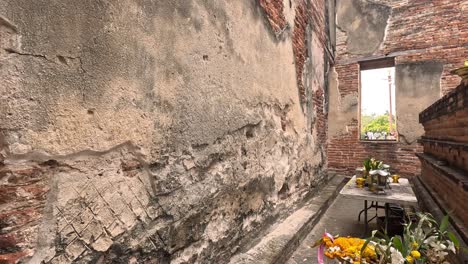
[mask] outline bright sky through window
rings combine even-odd
[[[389,83],[389,73],[391,78],[391,83],[392,113],[395,113],[395,101],[394,71],[394,67],[388,67],[390,68],[385,68],[366,70],[361,71],[361,114],[370,115],[374,114],[379,115],[387,113],[385,112],[390,112]]]

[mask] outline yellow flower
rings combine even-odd
[[[413,258],[418,259],[422,256],[421,255],[420,252],[415,250],[413,252],[412,250],[410,254]]]
[[[406,259],[406,261],[410,264],[411,264],[415,261],[414,260],[411,256],[407,256]]]
[[[419,246],[417,242],[415,240],[412,244],[413,249],[417,249]]]
[[[371,245],[367,245],[363,251],[361,257],[361,249],[366,241],[360,238],[346,237],[338,237],[333,240],[333,243],[330,238],[325,237],[321,240],[327,248],[327,250],[324,255],[331,259],[336,258],[343,258],[348,257],[354,261],[365,260],[369,261],[377,258],[375,250],[375,247]]]
[[[324,244],[325,242],[326,247],[332,247],[333,245],[333,243],[329,237],[324,237],[323,240]]]

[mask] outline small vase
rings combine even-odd
[[[371,183],[369,186],[369,190],[374,193],[378,192],[378,185],[375,183]]]
[[[372,175],[369,174],[369,172],[366,172],[366,178],[365,176],[366,182],[366,183],[369,187],[373,182],[373,178]]]

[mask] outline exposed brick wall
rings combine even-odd
[[[322,143],[323,148],[326,148],[327,140],[327,116],[325,112],[324,111],[324,91],[323,89],[319,89],[314,93],[313,97],[313,101],[315,106],[317,119],[315,123],[315,128],[317,132],[318,141]]]
[[[326,149],[327,139],[327,131],[328,119],[327,112],[325,108],[327,107],[326,102],[327,98],[326,87],[314,87],[313,89],[314,91],[312,100],[315,108],[316,119],[315,126],[317,133],[318,140],[321,144],[324,149]],[[312,29],[315,34],[313,35],[318,38],[322,49],[324,50],[324,54],[327,54],[326,47],[326,43],[329,43],[329,36],[326,34],[327,30],[326,28],[327,26],[325,14],[326,10],[326,1],[310,1],[309,12],[310,15],[309,22],[312,26]],[[332,58],[328,57],[328,60],[325,60],[325,64],[332,60]],[[326,68],[330,68],[326,65],[325,66]]]
[[[468,207],[460,201],[468,201],[468,80],[429,107],[420,114],[419,118],[425,129],[425,135],[421,141],[424,147],[424,154],[419,156],[422,162],[422,167],[421,178],[436,192],[438,197],[445,202],[449,209],[465,223],[468,221]]]
[[[347,134],[329,138],[327,155],[328,161],[328,166],[330,170],[348,173],[353,173],[355,168],[362,166],[362,161],[370,156],[380,159],[391,165],[398,172],[405,176],[417,175],[419,173],[420,163],[414,154],[422,151],[422,146],[416,143],[409,145],[402,143],[377,143],[361,142],[359,138],[358,116],[347,124]],[[345,65],[337,65],[336,69],[338,76],[339,90],[341,98],[351,94],[358,94],[359,90],[359,63],[353,63]]]
[[[306,87],[304,76],[304,71],[308,57],[308,52],[307,27],[309,26],[319,40],[320,48],[327,54],[325,50],[326,44],[329,40],[327,33],[325,17],[326,9],[326,1],[322,0],[321,1],[299,0],[295,2],[295,15],[292,36],[292,46],[294,55],[297,81],[298,88],[298,92],[301,102],[304,103],[310,100],[313,102],[314,110],[316,117],[316,121],[310,131],[316,130],[318,139],[322,146],[326,149],[327,137],[327,117],[325,109],[324,111],[326,96],[325,91],[325,87],[309,87],[314,91],[311,98],[307,98]],[[260,5],[267,15],[270,24],[274,32],[278,35],[288,26],[283,13],[284,6],[282,0],[259,0]],[[321,76],[314,76],[317,78],[321,78]]]
[[[309,21],[309,17],[306,8],[307,5],[305,0],[299,2],[296,8],[296,14],[294,22],[293,35],[293,50],[295,58],[296,73],[297,79],[297,83],[301,102],[307,101],[305,88],[303,80],[304,65],[307,57],[306,34],[306,28]]]
[[[47,166],[29,165],[0,167],[0,180],[2,183],[2,188],[0,194],[1,211],[0,216],[0,263],[15,263],[20,259],[33,253],[32,249],[35,245],[37,238],[37,231],[38,225],[42,219],[46,196],[49,190],[47,182],[46,171],[50,171]]]
[[[298,83],[299,95],[302,103],[307,100],[306,95],[306,89],[303,78],[305,64],[308,56],[308,49],[306,37],[306,31],[309,24],[316,37],[319,39],[320,44],[324,50],[325,49],[327,41],[329,41],[326,33],[325,12],[325,1],[298,0],[295,12],[295,16],[293,32],[293,51],[295,56],[296,72]],[[319,87],[319,89],[323,89],[323,87]]]
[[[468,26],[464,22],[468,17],[467,13],[468,7],[466,1],[461,0],[445,1],[441,0],[433,1],[423,0],[421,1],[406,1],[406,3],[399,3],[395,1],[389,1],[389,3],[382,3],[392,7],[392,14],[388,22],[385,39],[380,48],[372,55],[385,55],[393,52],[413,50],[417,54],[424,54],[432,50],[451,49],[462,47],[467,45],[466,39],[468,38]],[[337,60],[344,60],[356,58],[356,55],[349,53],[345,40],[347,36],[340,34],[341,38],[337,42]]]
[[[339,89],[340,95],[342,98],[347,95],[355,93],[358,93],[359,85],[359,80],[360,76],[359,71],[359,64],[357,63],[342,65],[338,63],[335,68],[338,75]]]
[[[425,110],[420,115],[420,121],[423,125],[425,132],[422,142],[424,147],[424,152],[432,156],[445,161],[452,167],[458,169],[468,172],[468,84],[464,85],[462,84],[454,90],[436,102]]]
[[[287,26],[287,22],[283,11],[284,7],[283,2],[282,0],[259,0],[260,5],[263,9],[265,12],[267,16],[267,18],[271,26],[277,37],[285,30]]]
[[[467,124],[467,117],[463,116],[461,120],[459,120],[454,116],[450,117],[445,117],[440,119],[438,123],[437,120],[433,120],[429,126],[429,124],[425,127],[430,130],[425,134],[427,137],[436,138],[456,140],[467,140],[468,138],[465,134],[466,129],[468,125]],[[463,112],[468,112],[467,110]],[[462,113],[465,114],[467,113]]]
[[[434,142],[428,142],[424,144],[424,152],[444,161],[448,162],[448,164],[452,165],[465,171],[468,171],[468,150],[463,148],[457,148],[452,145]]]
[[[379,142],[375,143],[363,143],[357,140],[359,132],[357,122],[348,126],[348,133],[344,135],[335,137],[329,141],[327,154],[328,162],[328,168],[331,170],[341,172],[346,174],[350,174],[354,172],[355,168],[362,166],[362,161],[372,155],[372,156],[389,164],[399,173],[404,176],[412,176],[419,171],[420,163],[418,159],[414,154],[416,152],[422,152],[422,148],[418,143],[410,146],[398,143],[383,143]]]
[[[468,5],[464,0],[453,0],[449,1],[443,0],[437,0],[435,1],[427,0],[421,1],[409,1],[406,5],[394,7],[390,21],[387,33],[387,39],[384,44],[383,52],[387,53],[395,51],[402,51],[412,49],[431,49],[437,47],[451,48],[460,47],[466,44],[466,38],[468,38],[468,26],[465,22],[467,17],[466,12]]]
[[[385,38],[378,49],[372,54],[364,55],[351,54],[347,48],[347,37],[345,32],[338,30],[337,35],[336,70],[338,74],[339,90],[341,98],[349,94],[359,94],[359,65],[357,61],[365,58],[380,57],[387,55],[396,56],[395,64],[425,61],[438,61],[444,63],[441,79],[441,94],[445,94],[452,90],[460,82],[460,78],[449,73],[454,68],[461,66],[468,55],[468,30],[466,25],[468,5],[466,1],[458,0],[452,1],[375,1],[392,7],[392,12],[387,25]],[[348,134],[329,138],[328,151],[329,170],[339,170],[351,173],[356,167],[361,165],[362,159],[370,155],[375,156],[391,164],[401,173],[407,175],[414,175],[419,174],[420,164],[414,154],[422,151],[422,147],[416,143],[409,145],[402,142],[395,144],[374,144],[358,141],[358,123],[357,118],[347,123]]]
[[[445,1],[437,0],[439,1],[411,1],[403,2],[393,1],[383,2],[393,8],[391,17],[389,18],[385,39],[380,48],[372,56],[382,56],[388,54],[396,53],[397,57],[396,63],[413,62],[417,61],[434,60],[440,61],[444,63],[444,70],[441,80],[441,87],[444,94],[448,92],[459,84],[460,78],[450,74],[450,70],[462,65],[464,61],[468,56],[468,26],[465,22],[468,18],[468,4],[463,0]],[[341,32],[337,38],[337,60],[339,65],[348,60],[357,58],[359,56],[349,53],[346,46],[346,35]],[[411,54],[403,55],[397,52],[404,53],[410,51]]]
[[[314,0],[316,1],[309,1],[310,3],[308,9],[310,18],[309,19],[310,22],[312,26],[312,30],[317,34],[315,35],[319,38],[319,42],[323,44],[327,42],[327,36],[325,26],[326,25],[325,20],[325,9],[326,1],[322,0],[320,1]]]
[[[450,179],[439,170],[436,169],[429,163],[423,160],[422,165],[422,179],[436,192],[438,197],[444,202],[444,206],[448,206],[447,211],[452,211],[456,216],[462,220],[462,223],[467,223],[468,219],[468,208],[463,201],[468,201],[468,187],[467,183],[463,184],[460,182],[455,181]]]

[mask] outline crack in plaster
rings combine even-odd
[[[29,56],[31,57],[43,59],[49,62],[54,64],[58,64],[57,62],[51,59],[46,55],[33,53],[21,52],[17,50],[10,48],[6,48],[5,51],[10,54],[15,54],[21,56]],[[82,73],[87,74],[89,74],[87,70],[84,68],[82,58],[79,56],[75,57],[71,56],[57,55],[56,56],[61,63],[69,67],[71,67],[70,66],[66,60],[66,59],[73,60],[78,60],[78,64],[80,69]]]
[[[44,59],[45,60],[52,63],[56,64],[56,62],[51,60],[45,55],[39,54],[27,53],[18,51],[10,48],[6,48],[5,51],[10,54],[14,54],[22,56],[27,56]]]

